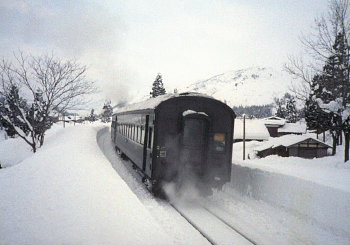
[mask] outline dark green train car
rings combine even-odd
[[[235,115],[232,109],[225,104],[208,96],[196,93],[183,93],[181,94],[167,94],[136,104],[123,108],[113,115],[111,137],[116,148],[123,156],[127,156],[143,176],[145,181],[152,186],[153,193],[158,193],[161,189],[163,184],[173,182],[180,186],[189,183],[193,183],[197,186],[216,187],[220,188],[225,183],[230,181],[234,121]]]

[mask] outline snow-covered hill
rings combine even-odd
[[[226,102],[229,106],[237,106],[242,105],[246,106],[251,105],[259,105],[268,104],[273,102],[273,97],[280,97],[287,91],[290,83],[290,77],[281,71],[272,68],[258,67],[252,67],[244,69],[235,70],[214,76],[206,80],[196,82],[180,89],[180,92],[189,91],[204,93]]]

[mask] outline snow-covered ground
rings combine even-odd
[[[251,159],[243,161],[243,142],[235,143],[233,146],[233,154],[232,158],[234,163],[246,167],[259,169],[275,173],[283,174],[300,178],[319,184],[350,192],[350,161],[344,164],[344,146],[338,146],[336,155],[324,157],[323,158],[307,159],[296,157],[282,157],[275,155],[268,156],[264,158],[254,158],[255,150],[269,142],[266,142],[249,141],[251,142],[246,142],[246,154],[250,156]],[[279,138],[271,138],[273,140]]]
[[[100,127],[76,126],[58,130],[48,136],[46,144],[35,154],[29,156],[14,166],[1,169],[0,174],[0,230],[1,244],[173,244],[172,240],[164,231],[143,205],[114,170],[99,148],[96,141],[96,134]],[[2,142],[1,148],[6,150],[7,145]],[[7,155],[12,153],[7,150]]]
[[[208,244],[208,241],[166,202],[153,197],[141,183],[139,176],[133,171],[127,161],[123,161],[116,155],[110,140],[109,129],[98,123],[74,126],[70,125],[63,129],[61,125],[56,125],[49,131],[45,145],[34,154],[17,139],[0,141],[0,161],[5,162],[6,168],[0,170],[0,244]],[[199,201],[223,212],[242,231],[260,244],[350,244],[350,237],[345,234],[321,225],[306,215],[302,215],[241,193],[228,184],[223,191],[214,192],[213,196]],[[268,161],[255,159],[243,162],[239,160],[240,150],[238,142],[234,147],[234,162],[249,169],[264,168],[269,171],[287,174],[300,172],[303,167],[301,159],[287,159],[292,162],[286,165],[288,170],[282,170],[285,159],[269,159],[274,161],[268,167]],[[349,172],[347,165],[340,167],[333,161],[337,158],[328,158],[330,163],[327,169],[333,167],[339,172],[336,177]],[[314,171],[327,167],[317,167],[316,161],[310,160]],[[304,170],[305,179],[310,170]],[[350,206],[350,203],[340,203],[345,206]],[[279,193],[279,187],[275,187],[275,192]],[[332,187],[339,189],[341,185]],[[276,165],[281,165],[279,171]],[[346,184],[345,179],[342,186]]]

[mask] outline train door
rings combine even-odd
[[[205,171],[206,161],[206,157],[208,137],[209,123],[208,116],[204,114],[195,113],[183,116],[183,127],[182,134],[181,147],[179,176],[181,182],[185,181],[196,181],[204,175]]]

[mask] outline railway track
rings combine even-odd
[[[238,230],[227,220],[219,214],[219,215],[209,208],[200,205],[190,204],[182,205],[184,204],[171,204],[172,207],[179,212],[181,216],[182,216],[212,244],[215,245],[230,245],[234,244],[247,245],[257,245],[257,243]]]

